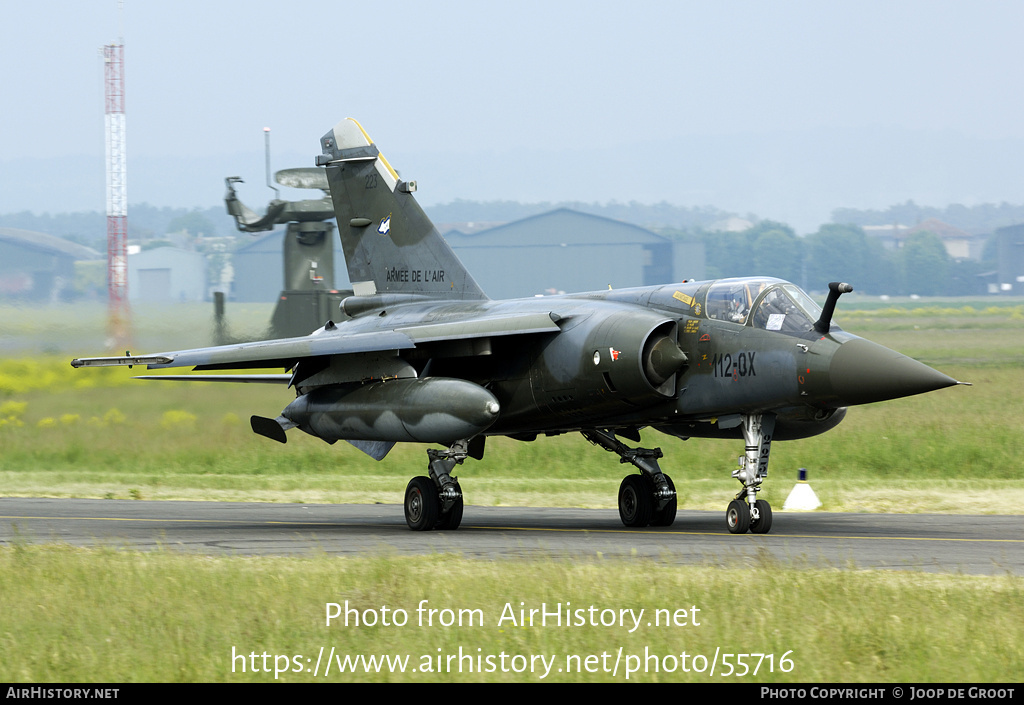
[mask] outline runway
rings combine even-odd
[[[726,529],[724,512],[680,511],[672,528],[628,529],[622,526],[616,510],[594,509],[466,507],[462,526],[456,531],[412,532],[407,528],[400,505],[335,505],[21,498],[0,498],[0,544],[57,542],[77,546],[125,546],[140,550],[162,549],[214,555],[358,555],[448,553],[475,559],[558,558],[583,559],[650,559],[660,563],[739,566],[775,562],[788,565],[894,569],[979,574],[1024,573],[1024,516],[808,513],[776,513],[770,535],[730,535]]]

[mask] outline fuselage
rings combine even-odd
[[[422,384],[432,379],[464,380],[490,393],[501,409],[479,432],[525,439],[597,427],[606,429],[652,427],[675,436],[738,437],[742,414],[775,413],[777,439],[800,438],[824,432],[841,422],[847,405],[903,396],[954,384],[952,379],[908,358],[833,327],[823,334],[812,327],[821,309],[797,287],[779,279],[751,278],[707,281],[514,300],[424,300],[413,297],[355,297],[344,308],[354,315],[323,334],[344,335],[471,321],[497,321],[527,314],[548,315],[555,325],[548,331],[518,336],[496,328],[495,334],[464,340],[423,341],[393,358],[394,376],[423,380],[416,394],[444,409],[449,391]],[[319,384],[331,387],[331,378],[296,375],[299,394],[309,394]],[[897,378],[872,366],[899,365]],[[847,345],[858,349],[837,367]],[[345,394],[330,394],[334,404],[345,406]],[[884,385],[871,381],[879,375],[886,379]]]

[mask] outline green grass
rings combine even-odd
[[[741,571],[699,566],[664,566],[655,561],[484,562],[448,556],[208,558],[160,551],[143,554],[108,549],[16,546],[0,550],[0,613],[5,614],[0,646],[4,679],[22,682],[271,682],[275,680],[289,682],[625,681],[625,666],[646,663],[626,656],[655,655],[674,672],[633,672],[630,681],[747,682],[989,682],[1010,680],[1024,658],[1024,579],[1012,576],[944,576],[898,572],[803,570],[782,567],[766,559]],[[645,609],[639,628],[612,626],[519,625],[519,610],[568,603],[575,609]],[[341,654],[408,656],[415,673],[312,674],[320,647]],[[448,672],[447,655],[469,654],[555,657],[551,674],[484,672]],[[680,653],[713,659],[715,652],[773,654],[757,675],[730,676],[720,659],[715,674],[678,671]],[[346,604],[361,613],[406,610],[406,626],[326,625],[326,603]],[[419,626],[416,609],[423,599],[433,609],[478,610],[483,623]],[[657,609],[686,611],[685,626],[647,626]],[[595,673],[559,673],[570,655],[594,656]],[[424,657],[434,664],[441,653],[443,673],[423,673]],[[601,669],[612,667],[620,647],[624,655],[616,676]],[[231,659],[233,655],[257,654],[257,674],[246,659]],[[508,604],[518,620],[498,623]],[[757,658],[744,659],[752,670]]]

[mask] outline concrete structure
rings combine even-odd
[[[868,235],[879,239],[887,249],[900,249],[907,239],[920,232],[929,232],[939,237],[949,257],[955,260],[980,260],[987,236],[973,234],[934,218],[930,218],[912,227],[899,225],[867,226],[863,227],[864,232]]]
[[[998,263],[998,272],[996,290],[990,293],[996,293],[1020,295],[1024,294],[1024,224],[996,229],[995,234],[997,241]]]
[[[134,302],[161,303],[174,303],[186,301],[202,301],[207,299],[207,261],[203,254],[171,247],[161,247],[128,255],[128,283],[129,301]]]
[[[39,302],[56,302],[72,289],[75,275],[74,265],[75,261],[102,260],[104,255],[92,249],[48,234],[12,228],[0,228],[0,298],[11,298]]]
[[[472,235],[451,232],[445,238],[489,297],[496,299],[522,297],[563,292],[568,293],[592,290],[661,284],[688,279],[701,279],[706,275],[703,243],[676,241],[631,224],[567,209],[558,209],[553,211],[503,225]]]
[[[987,235],[974,235],[956,227],[934,218],[930,218],[911,228],[906,233],[906,237],[910,237],[919,232],[931,232],[940,238],[950,258],[956,260],[980,260]]]

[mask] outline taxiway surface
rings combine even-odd
[[[466,507],[462,526],[456,531],[410,532],[399,505],[336,505],[17,498],[0,498],[0,544],[57,542],[78,546],[126,546],[140,550],[165,549],[207,554],[245,555],[321,553],[343,555],[446,553],[481,559],[544,557],[651,559],[664,563],[730,565],[773,560],[789,565],[900,569],[984,574],[1007,573],[1024,575],[1024,516],[980,515],[776,513],[771,534],[733,536],[726,530],[724,512],[680,511],[672,528],[627,529],[621,524],[616,510],[596,509]]]

